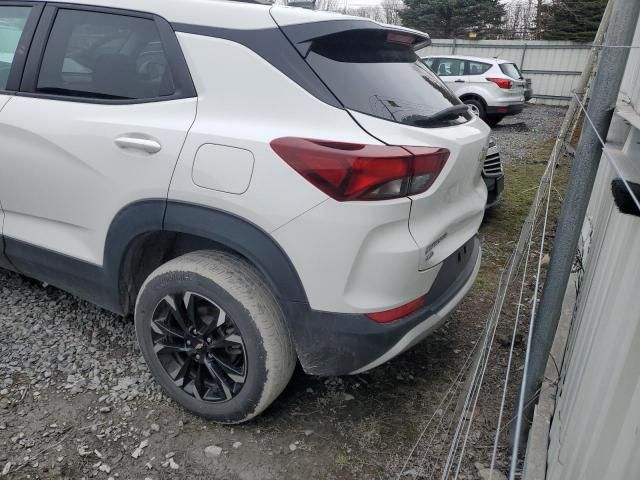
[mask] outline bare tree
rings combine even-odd
[[[384,15],[384,19],[383,21],[390,24],[399,25],[401,24],[400,12],[404,6],[402,0],[382,0],[380,7]]]
[[[536,39],[539,37],[538,32],[539,9],[544,0],[514,0],[505,5],[506,15],[503,22],[501,37],[507,39]]]
[[[318,10],[330,11],[334,12],[345,13],[347,8],[344,0],[317,0],[315,5],[315,9]]]
[[[396,24],[401,24],[399,13],[403,7],[402,0],[383,0],[381,6],[367,6],[351,7],[347,6],[348,0],[317,0],[315,9],[329,11],[358,16],[385,23]]]

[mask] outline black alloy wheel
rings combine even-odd
[[[229,401],[239,393],[245,383],[248,365],[244,342],[240,330],[226,312],[210,299],[193,292],[185,292],[181,294],[167,295],[157,304],[150,324],[154,351],[160,363],[177,387],[198,400],[213,403],[219,403]]]

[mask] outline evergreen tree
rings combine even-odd
[[[542,5],[540,19],[542,34],[542,38],[546,40],[569,40],[579,42],[591,42],[595,37],[608,0],[583,0],[579,1],[573,0],[554,0],[549,5]]]
[[[470,32],[475,32],[479,38],[487,38],[495,35],[500,29],[505,10],[499,0],[405,0],[405,9],[400,12],[403,25],[426,32],[433,38],[466,38]]]

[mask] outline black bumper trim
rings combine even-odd
[[[507,106],[507,112],[498,110],[506,107],[497,107],[487,106],[486,112],[488,116],[500,116],[515,115],[522,112],[524,109],[524,103],[516,104]]]
[[[343,314],[311,310],[307,303],[289,302],[286,306],[290,319],[289,324],[300,361],[306,373],[314,375],[342,375],[351,373],[373,362],[390,349],[413,328],[444,308],[464,287],[472,276],[481,251],[480,242],[477,235],[446,259],[433,285],[427,294],[427,303],[418,311],[404,318],[389,324],[383,325],[376,323],[363,314]]]
[[[496,177],[483,177],[488,191],[488,195],[487,202],[485,208],[488,209],[493,207],[499,203],[501,199],[504,188],[504,174]]]

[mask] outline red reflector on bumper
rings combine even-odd
[[[370,319],[378,323],[389,323],[404,317],[420,309],[425,304],[426,295],[425,295],[404,305],[387,311],[368,314],[367,315]]]

